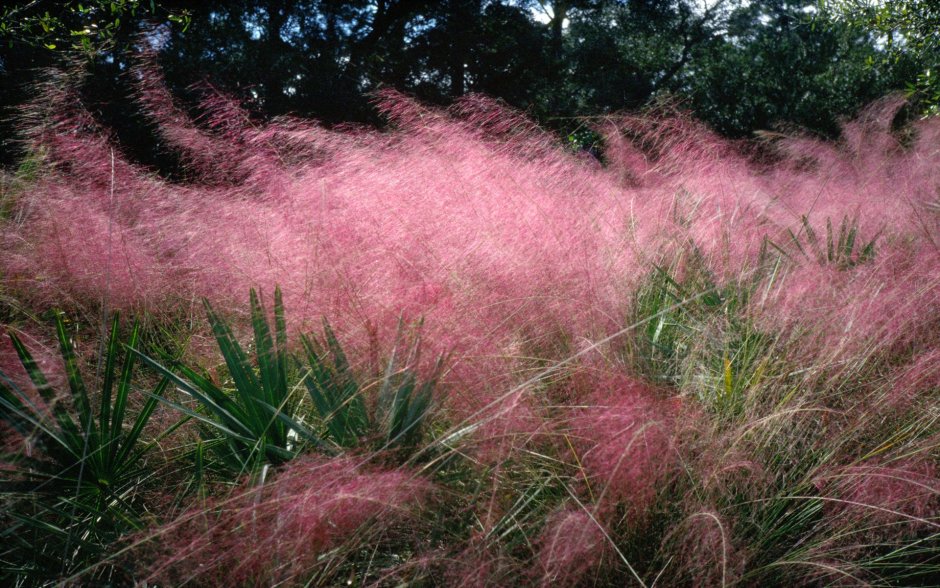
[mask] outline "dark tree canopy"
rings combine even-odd
[[[193,85],[206,81],[241,100],[260,116],[295,114],[314,117],[327,124],[352,123],[382,124],[370,103],[375,90],[389,86],[441,105],[468,92],[481,92],[501,99],[547,125],[567,132],[579,125],[578,118],[643,107],[656,98],[672,97],[717,130],[731,136],[746,136],[757,130],[791,125],[827,135],[837,134],[837,121],[882,95],[921,81],[925,71],[923,51],[887,59],[890,50],[864,22],[829,15],[815,0],[442,0],[234,0],[223,3],[181,2],[23,2],[1,15],[3,44],[0,54],[0,105],[8,118],[14,105],[27,99],[35,70],[63,60],[63,33],[74,33],[92,70],[83,92],[93,109],[108,121],[132,154],[163,167],[158,141],[139,129],[139,107],[128,100],[131,67],[142,47],[159,48],[159,62],[171,91],[185,104],[196,91]],[[3,137],[12,136],[10,123],[4,123]],[[107,30],[107,34],[85,35],[85,31]]]

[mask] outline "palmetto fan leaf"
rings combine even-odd
[[[4,565],[39,566],[49,550],[68,555],[67,564],[77,565],[97,553],[120,532],[138,527],[138,513],[133,504],[133,494],[146,472],[140,465],[141,459],[154,443],[140,445],[140,438],[169,382],[165,377],[154,386],[130,423],[126,423],[136,361],[133,353],[124,354],[119,341],[119,316],[114,314],[101,359],[104,369],[98,394],[90,395],[62,315],[56,314],[56,332],[70,393],[71,407],[56,398],[55,390],[26,346],[14,332],[8,333],[20,362],[37,394],[42,406],[8,374],[0,373],[0,417],[36,446],[35,454],[13,456],[0,486],[0,490],[11,502],[10,516],[14,523],[2,534],[12,543],[4,558]],[[140,325],[134,322],[127,344],[132,347],[139,341]],[[182,423],[178,423],[160,436],[168,434]],[[92,400],[98,401],[97,410],[93,410]],[[117,368],[123,354],[123,366]]]
[[[181,391],[198,402],[204,411],[199,413],[176,403],[164,401],[201,422],[206,433],[217,436],[211,445],[223,464],[236,471],[251,471],[263,463],[280,463],[291,459],[298,451],[289,434],[293,430],[300,437],[309,441],[316,438],[293,418],[297,403],[287,382],[288,363],[286,326],[281,291],[277,287],[274,297],[274,333],[268,322],[263,304],[254,289],[250,294],[251,316],[254,338],[254,362],[240,344],[229,325],[205,299],[204,304],[210,325],[232,381],[232,390],[225,390],[186,365],[174,365],[173,370],[142,354],[137,354],[145,363],[169,380]]]

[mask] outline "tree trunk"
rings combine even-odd
[[[481,0],[449,0],[447,30],[451,40],[450,49],[448,53],[448,75],[450,83],[450,93],[453,98],[463,96],[466,92],[466,67],[472,56],[472,51],[475,29],[480,17],[481,5]]]
[[[568,7],[568,2],[565,0],[555,0],[552,5],[553,18],[550,22],[551,32],[552,72],[557,76],[557,70],[561,64],[563,56],[563,27],[564,21],[567,17]]]

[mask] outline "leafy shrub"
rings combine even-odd
[[[207,444],[227,467],[238,472],[253,472],[264,462],[278,464],[292,459],[297,453],[297,443],[291,440],[289,433],[293,430],[308,439],[313,439],[305,428],[294,421],[298,401],[288,381],[287,335],[281,292],[276,288],[274,304],[274,332],[273,336],[263,305],[253,289],[250,294],[251,320],[254,334],[255,366],[237,340],[230,326],[214,310],[206,299],[204,303],[209,322],[231,379],[234,395],[228,392],[187,366],[177,363],[170,369],[151,358],[135,351],[142,360],[198,403],[207,414],[200,414],[175,403],[166,402],[203,424],[201,429]]]
[[[195,412],[175,403],[164,401],[199,421],[207,444],[230,470],[252,473],[265,463],[280,464],[295,458],[305,442],[331,454],[334,448],[345,449],[362,446],[375,439],[377,449],[414,447],[421,438],[421,430],[444,364],[444,355],[440,356],[429,378],[421,383],[408,364],[415,360],[420,346],[420,337],[406,351],[406,367],[399,369],[398,347],[401,343],[401,326],[374,403],[370,406],[364,396],[365,389],[357,382],[345,353],[328,323],[324,320],[324,346],[309,336],[301,336],[308,362],[300,378],[308,391],[323,429],[322,433],[312,426],[303,424],[299,382],[291,383],[289,376],[295,372],[291,365],[281,290],[276,287],[274,298],[274,330],[268,324],[264,307],[255,291],[250,292],[251,318],[254,336],[254,364],[236,339],[230,326],[204,301],[209,321],[230,376],[234,394],[228,392],[191,368],[178,364],[171,369],[142,354],[141,359],[201,405],[206,414]]]
[[[357,446],[370,437],[374,437],[380,449],[391,448],[414,448],[421,439],[423,425],[432,402],[432,397],[444,367],[445,355],[440,356],[428,378],[420,383],[412,365],[416,360],[420,346],[420,336],[416,337],[410,348],[404,350],[404,366],[399,368],[402,325],[400,321],[395,345],[378,386],[378,392],[371,411],[364,396],[364,387],[356,381],[344,352],[328,323],[324,320],[324,346],[310,337],[302,337],[306,353],[308,368],[304,381],[319,417],[326,427],[324,437],[341,447],[347,448]]]
[[[121,351],[118,314],[114,315],[102,360],[104,364],[97,410],[93,410],[92,397],[80,370],[62,313],[56,315],[57,335],[71,397],[72,411],[65,407],[29,351],[13,331],[8,332],[21,363],[39,398],[16,385],[12,376],[0,372],[0,417],[11,426],[31,449],[12,457],[0,489],[6,508],[7,527],[2,533],[6,547],[0,557],[8,577],[53,577],[56,572],[68,572],[96,562],[110,542],[141,525],[137,493],[149,471],[139,463],[156,441],[140,446],[140,437],[170,380],[159,381],[127,427],[128,400],[134,383],[135,355],[128,352],[118,374],[117,370]],[[134,348],[139,338],[139,324],[135,322],[126,345]]]

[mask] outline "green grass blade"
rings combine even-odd
[[[159,401],[203,424],[207,425],[213,429],[222,433],[229,440],[236,440],[243,443],[252,444],[256,441],[252,432],[240,433],[209,417],[203,414],[198,413],[180,404],[163,397],[148,392],[147,394],[151,396],[156,396]]]
[[[297,421],[289,415],[284,412],[258,400],[260,406],[274,419],[281,421],[287,428],[293,430],[301,438],[311,443],[319,449],[333,453],[335,453],[329,446],[324,443],[322,439],[307,427]]]
[[[855,235],[857,231],[857,220],[853,220],[850,225],[849,217],[845,216],[840,224],[839,245],[840,255],[845,263],[850,263],[854,247]]]
[[[107,346],[105,352],[105,360],[104,375],[102,383],[99,413],[99,424],[101,437],[105,444],[113,444],[116,439],[112,439],[111,430],[111,413],[115,366],[119,349],[118,337],[119,313],[114,313],[109,333]],[[116,434],[120,434],[119,429]]]
[[[244,422],[250,418],[242,407],[237,404],[231,397],[219,388],[211,381],[187,366],[178,363],[175,367],[179,372],[182,377],[193,385],[202,393],[209,397],[213,402],[221,407],[234,418]]]
[[[265,316],[264,308],[259,299],[255,290],[251,288],[250,295],[251,319],[254,335],[255,349],[261,380],[261,396],[255,400],[262,400],[272,405],[277,404],[273,397],[278,378],[276,362],[276,352],[271,332]]]
[[[859,258],[859,263],[873,259],[875,252],[876,242],[884,230],[883,226],[862,249]]]
[[[403,377],[402,381],[397,387],[393,398],[388,417],[386,438],[389,443],[393,443],[401,434],[409,407],[416,385],[416,378],[413,372],[408,370]]]
[[[0,417],[4,420],[23,436],[30,434],[34,428],[38,428],[41,417],[28,408],[13,391],[12,387],[7,386],[5,382],[6,377],[1,371],[0,374]]]
[[[340,445],[347,447],[354,445],[368,429],[368,422],[364,402],[359,393],[359,386],[348,371],[342,372],[335,366],[327,366],[323,359],[323,353],[314,341],[303,335],[301,339],[306,352],[308,361],[308,372],[304,379],[304,383],[319,414],[333,440]],[[343,366],[345,356],[334,336],[332,355]]]
[[[129,467],[136,463],[145,454],[162,440],[170,435],[192,419],[192,417],[186,415],[158,435],[152,440],[129,456],[123,456],[121,462]],[[159,397],[162,397],[162,393],[158,395],[156,391],[150,394],[155,405],[159,401]],[[127,445],[128,449],[133,445]]]
[[[53,390],[36,362],[28,350],[16,334],[11,331],[8,334],[20,361],[31,381],[36,388],[42,399],[48,404],[53,404],[55,399]]]
[[[87,438],[88,448],[92,451],[96,451],[99,445],[98,440],[97,428],[92,417],[88,393],[81,376],[78,364],[70,338],[67,334],[62,314],[58,313],[56,317],[56,328],[62,357],[65,364],[67,380],[72,393],[73,399],[84,434]]]
[[[282,401],[288,396],[287,371],[289,358],[287,352],[288,346],[286,322],[282,294],[280,288],[276,286],[274,297],[274,309],[275,331],[277,354],[277,360],[278,382],[277,388],[278,402]]]
[[[169,378],[163,377],[138,413],[130,430],[126,437],[121,440],[120,450],[115,456],[113,462],[119,467],[126,459],[136,444],[159,401],[163,396],[170,383]],[[137,460],[135,459],[130,462],[131,464]]]
[[[379,413],[378,418],[381,422],[388,422],[388,420],[394,399],[394,394],[395,390],[394,381],[396,373],[396,366],[398,349],[401,341],[403,326],[403,321],[399,317],[395,340],[378,395],[378,409]]]
[[[203,299],[209,321],[219,347],[235,385],[236,392],[242,400],[242,404],[248,418],[244,419],[242,424],[249,427],[258,435],[263,435],[266,420],[259,411],[255,401],[263,398],[263,392],[246,354],[235,338],[230,328],[214,311],[208,301]]]
[[[228,407],[216,401],[211,397],[173,372],[137,350],[128,349],[142,361],[184,392],[198,401],[208,410],[217,416],[222,422],[217,422],[192,412],[179,405],[162,398],[163,402],[199,420],[209,424],[243,440],[252,440],[255,436],[253,430],[244,422],[244,418],[240,418],[229,412]],[[222,391],[217,392],[223,396]]]
[[[815,232],[810,224],[807,216],[803,215],[801,218],[803,227],[807,236],[807,243],[814,254],[819,263],[825,263],[825,253],[822,249],[817,236]]]
[[[801,243],[797,235],[789,228],[787,228],[787,232],[793,244],[804,258],[808,256]]]
[[[335,409],[341,411],[340,420],[342,428],[352,444],[355,440],[365,434],[369,426],[369,422],[365,405],[360,393],[360,386],[352,374],[351,368],[345,353],[325,317],[323,320],[325,337],[333,359],[335,372],[330,384],[334,391]]]
[[[16,430],[25,436],[39,434],[41,443],[45,444],[48,450],[53,450],[57,447],[73,460],[80,460],[83,445],[80,436],[76,433],[70,433],[57,428],[43,417],[40,412],[24,404],[17,393],[10,387],[0,382],[0,417],[7,422]]]
[[[280,288],[276,286],[274,297],[274,320],[276,355],[275,360],[276,381],[272,392],[273,405],[281,407],[281,411],[292,415],[297,402],[291,402],[287,376],[289,358],[287,353],[288,347],[287,330],[283,300]],[[288,428],[279,421],[276,425],[281,444],[286,445]]]
[[[253,288],[250,293],[251,318],[255,339],[256,354],[261,380],[262,388],[259,395],[252,400],[263,402],[268,405],[275,406],[280,410],[285,410],[288,397],[285,380],[282,376],[281,352],[286,346],[279,349],[275,344],[265,313],[264,307]],[[261,430],[266,438],[276,446],[286,446],[287,440],[286,436],[287,430],[281,420],[269,419]],[[278,340],[286,339],[286,333],[280,330],[281,325],[276,325]],[[281,319],[283,322],[283,309],[281,308]],[[279,306],[279,295],[275,305]]]
[[[325,338],[329,350],[333,357],[334,364],[338,373],[344,374],[349,372],[350,368],[350,364],[329,323],[325,317],[322,319]]]
[[[50,406],[62,434],[63,447],[67,447],[72,453],[80,456],[83,445],[78,428],[65,408],[55,400],[53,390],[36,362],[25,346],[14,333],[10,332],[9,336],[19,357],[20,361],[43,400]]]
[[[136,354],[126,352],[117,391],[115,396],[110,430],[113,439],[117,440],[121,437],[126,406],[131,387],[131,382],[136,361]],[[140,328],[140,321],[135,321],[132,328],[126,348],[136,349],[138,343]],[[119,443],[111,443],[111,458],[114,459],[119,449]],[[126,445],[128,440],[124,439],[120,445]]]
[[[307,356],[308,371],[303,380],[316,409],[323,421],[329,421],[338,404],[329,385],[332,375],[328,367],[324,365],[320,357],[321,353],[316,343],[305,335],[301,335],[301,340]]]

